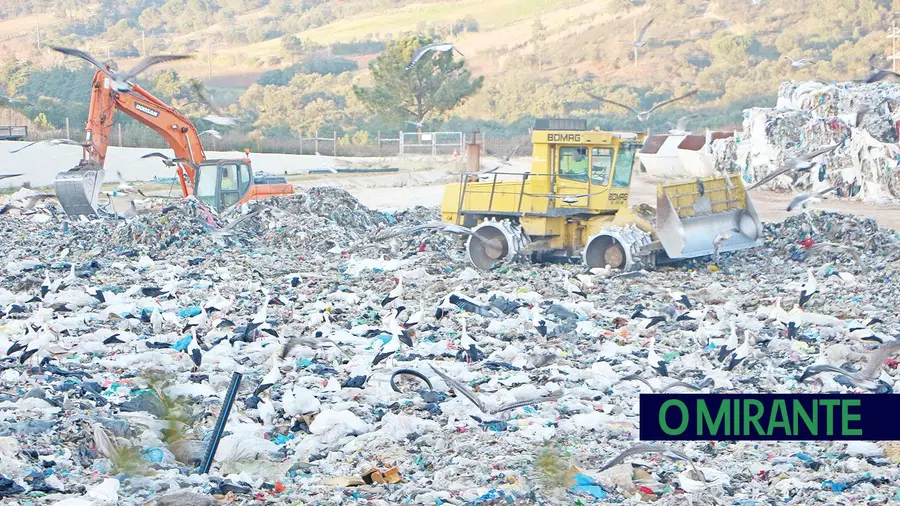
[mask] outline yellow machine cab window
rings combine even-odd
[[[633,145],[621,145],[618,150],[615,165],[615,169],[613,179],[613,186],[619,188],[625,188],[629,187],[632,174],[632,169],[634,161],[636,147]]]
[[[612,164],[612,148],[604,148],[594,147],[591,151],[591,184],[595,185],[606,186],[609,182],[610,173]]]
[[[588,155],[588,148],[581,146],[564,146],[559,148],[559,156],[558,175],[562,178],[576,181],[587,182],[589,162]]]

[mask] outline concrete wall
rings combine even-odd
[[[57,173],[72,168],[82,159],[82,148],[78,146],[59,145],[53,146],[46,143],[36,144],[14,155],[9,152],[29,144],[21,141],[0,142],[0,174],[23,173],[22,177],[0,180],[0,187],[20,187],[26,180],[35,187],[52,185]],[[158,150],[168,156],[174,156],[171,150],[159,150],[144,148],[130,148],[110,147],[107,154],[105,182],[113,182],[117,180],[116,171],[120,171],[125,181],[142,181],[175,176],[175,171],[163,165],[159,158],[141,159],[141,156]],[[346,166],[338,159],[330,157],[310,155],[262,154],[250,154],[254,171],[264,171],[276,174],[287,174],[305,173],[311,169],[324,168],[330,164],[337,167]],[[207,152],[208,158],[243,158],[243,152]],[[352,159],[359,162],[374,161],[376,159]]]

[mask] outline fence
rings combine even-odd
[[[276,153],[313,155],[317,152],[326,156],[364,157],[391,156],[448,156],[455,152],[464,157],[466,143],[470,142],[471,135],[460,132],[378,132],[374,135],[354,135],[349,132],[314,132],[298,136],[272,137],[258,137],[242,132],[222,132],[222,140],[203,135],[203,144],[206,151],[242,152],[245,148],[257,153]],[[135,147],[153,149],[165,149],[169,147],[160,136],[148,128],[138,125],[122,125],[117,123],[112,132],[111,146]],[[510,137],[493,137],[488,134],[478,133],[475,140],[493,156],[508,156],[516,146],[515,157],[530,156],[531,146],[528,136]],[[50,131],[28,130],[27,140],[34,141],[61,138],[80,140],[86,137],[81,123],[77,128],[67,121],[67,128]]]
[[[464,149],[462,132],[400,132],[399,155],[402,156],[406,154],[429,154],[433,156],[440,154],[449,154],[455,152],[459,154],[463,153]]]

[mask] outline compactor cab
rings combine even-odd
[[[523,254],[534,260],[557,258],[580,259],[589,266],[630,269],[672,259],[689,258],[712,254],[713,240],[720,233],[735,229],[719,248],[721,252],[756,246],[761,230],[759,219],[739,177],[706,178],[657,186],[658,216],[651,210],[635,214],[629,206],[630,189],[635,163],[635,155],[644,140],[643,134],[588,130],[584,120],[538,119],[532,134],[533,150],[531,168],[523,172],[493,172],[486,174],[462,174],[459,183],[447,185],[442,206],[442,220],[475,228],[467,243],[467,252],[472,263],[479,268],[489,268],[499,261]]]

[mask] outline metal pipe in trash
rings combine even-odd
[[[243,376],[239,372],[234,372],[232,378],[230,386],[225,398],[203,461],[199,470],[200,474],[207,474],[211,466],[226,424],[231,408],[235,401],[238,390]]]

